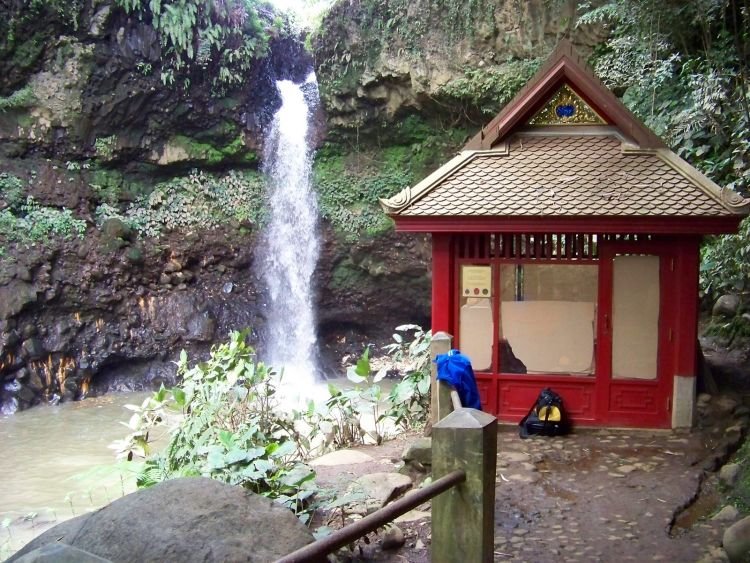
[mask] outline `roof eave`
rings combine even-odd
[[[480,216],[394,216],[396,230],[400,232],[461,233],[485,233],[489,232],[510,233],[550,233],[569,232],[599,234],[643,234],[666,235],[691,235],[695,236],[719,234],[732,234],[737,232],[740,222],[744,216],[739,214],[728,214],[716,216],[640,216],[626,215],[608,216],[604,215],[594,216]]]

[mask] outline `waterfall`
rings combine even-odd
[[[311,104],[318,103],[318,90],[315,76],[312,72],[301,86],[285,79],[276,83],[283,104],[273,117],[272,125],[264,145],[264,164],[270,201],[270,219],[262,241],[262,271],[268,290],[268,321],[264,360],[278,369],[283,367],[287,384],[293,381],[295,389],[302,394],[314,384],[316,372],[316,332],[312,293],[312,278],[319,255],[318,212],[317,200],[311,184],[312,149],[308,137]]]

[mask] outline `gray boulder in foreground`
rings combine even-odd
[[[728,555],[731,562],[733,563],[747,560],[750,555],[750,516],[748,516],[728,528],[723,535],[723,546]]]
[[[170,480],[146,489],[142,489],[117,500],[95,512],[83,515],[57,525],[29,543],[8,561],[16,561],[25,554],[45,545],[60,542],[80,549],[116,563],[137,562],[267,562],[275,560],[313,541],[312,533],[288,510],[266,498],[241,488],[198,477]]]

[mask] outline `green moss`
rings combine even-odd
[[[12,65],[21,68],[29,68],[33,66],[42,54],[44,50],[45,42],[49,40],[41,32],[35,34],[25,41],[17,45],[13,50]]]
[[[348,290],[355,289],[362,286],[367,280],[367,276],[366,272],[356,265],[351,259],[347,258],[336,265],[333,271],[329,287],[334,290]]]
[[[248,151],[241,134],[230,142],[222,146],[215,146],[209,142],[202,142],[193,138],[181,135],[171,138],[170,145],[183,149],[187,154],[187,160],[192,161],[199,161],[208,165],[213,166],[221,164],[227,161],[237,162],[254,163],[257,161],[257,154],[253,151]]]
[[[416,116],[402,120],[397,126],[373,133],[369,146],[357,151],[347,150],[348,140],[326,144],[318,152],[313,173],[322,214],[332,225],[337,233],[348,239],[352,239],[362,235],[376,235],[392,229],[392,221],[382,212],[378,199],[390,197],[405,187],[415,184],[440,165],[461,145],[466,133],[461,129],[441,130]]]
[[[193,137],[196,139],[203,142],[211,142],[212,140],[223,139],[235,139],[240,133],[240,128],[235,122],[227,120],[223,120],[212,127],[198,133]]]

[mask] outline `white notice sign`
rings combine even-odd
[[[491,266],[462,266],[461,272],[462,276],[462,295],[466,297],[490,297],[492,294],[492,271]]]

